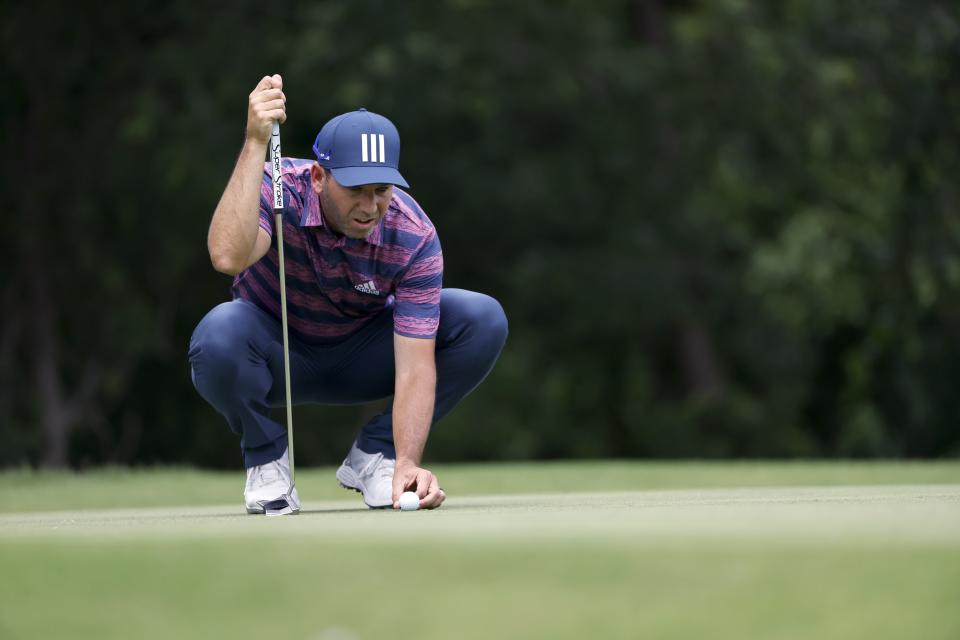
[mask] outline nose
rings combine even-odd
[[[376,196],[373,190],[364,189],[361,194],[358,207],[362,213],[369,215],[373,215],[377,213]]]

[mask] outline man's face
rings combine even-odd
[[[311,166],[311,180],[314,190],[318,193],[325,221],[333,231],[352,238],[363,239],[369,236],[384,216],[392,197],[393,185],[381,184],[371,184],[352,187],[344,187],[337,182],[330,171],[315,163]]]

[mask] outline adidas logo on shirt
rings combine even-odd
[[[379,296],[381,293],[376,287],[373,281],[368,281],[362,284],[355,285],[355,289],[360,292]]]

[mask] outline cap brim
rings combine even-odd
[[[388,167],[343,167],[331,169],[334,177],[339,184],[348,187],[352,187],[370,184],[391,184],[403,187],[410,187],[398,170]]]

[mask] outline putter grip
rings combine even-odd
[[[272,170],[273,192],[273,208],[276,210],[282,210],[284,206],[283,196],[281,166],[281,160],[280,125],[276,120],[273,124],[270,147],[270,157]]]

